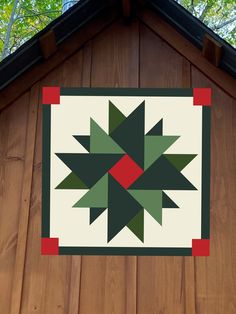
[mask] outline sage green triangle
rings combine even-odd
[[[92,207],[101,208],[107,208],[108,206],[108,174],[106,174],[77,202],[73,207],[87,207],[94,208]]]
[[[195,154],[165,154],[165,158],[167,158],[170,163],[174,166],[175,166],[176,169],[180,171],[184,169],[197,155]]]
[[[109,134],[111,134],[118,126],[119,125],[124,121],[126,117],[125,116],[110,100],[109,103]]]
[[[124,152],[121,148],[104,130],[92,119],[91,118],[90,125],[90,152],[93,153],[104,153],[117,154],[124,153]]]
[[[152,217],[160,224],[162,224],[162,191],[158,190],[128,190],[128,191],[133,197],[137,201],[143,206],[145,210],[147,210]]]
[[[80,178],[76,176],[72,171],[56,188],[57,189],[86,189],[88,188]]]
[[[127,225],[128,228],[143,242],[144,242],[144,209],[141,209],[138,214],[133,218],[132,219]]]
[[[146,134],[145,139],[145,147],[144,168],[145,170],[155,161],[179,138],[179,136],[147,136]]]

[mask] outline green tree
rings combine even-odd
[[[79,0],[4,0],[0,0],[0,59],[2,59],[13,52],[25,42],[38,32],[72,5],[79,1]],[[174,0],[183,6],[233,46],[236,47],[236,5],[235,0]]]
[[[236,4],[235,0],[178,0],[174,0],[184,7],[221,37],[231,44],[232,46],[236,47]]]
[[[62,2],[54,0],[1,0],[0,3],[0,51],[2,59],[14,51],[26,41],[42,29],[53,20],[61,14],[62,6]]]

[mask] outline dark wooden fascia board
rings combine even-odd
[[[122,0],[122,5],[123,17],[126,23],[129,23],[131,20],[131,0]]]
[[[223,45],[210,36],[211,35],[206,34],[203,41],[202,53],[205,58],[214,65],[218,67],[220,67],[219,66],[221,62],[223,51]]]

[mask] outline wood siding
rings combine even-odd
[[[33,313],[44,314],[64,313],[75,314],[230,314],[236,313],[236,252],[235,248],[236,238],[235,226],[236,222],[235,198],[236,192],[236,105],[232,98],[225,93],[161,38],[136,19],[131,25],[126,26],[120,21],[116,21],[91,40],[84,46],[41,80],[35,83],[30,90],[1,112],[0,117],[0,314],[29,314]],[[42,109],[39,91],[46,85],[103,87],[213,87],[211,161],[211,257],[156,257],[90,256],[40,256],[41,225]]]

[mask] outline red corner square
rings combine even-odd
[[[143,174],[143,169],[138,166],[136,162],[134,162],[126,153],[109,171],[109,172],[120,184],[120,185],[126,189]]]
[[[59,253],[59,239],[57,238],[42,238],[41,241],[41,254],[44,255],[58,255]]]
[[[42,90],[42,104],[60,104],[60,87],[56,86],[54,87],[43,87]]]
[[[210,240],[208,239],[192,239],[192,256],[209,256],[210,254]]]
[[[195,88],[193,89],[193,93],[194,101],[193,99],[194,105],[209,106],[211,105],[211,95],[212,93],[211,88]]]

